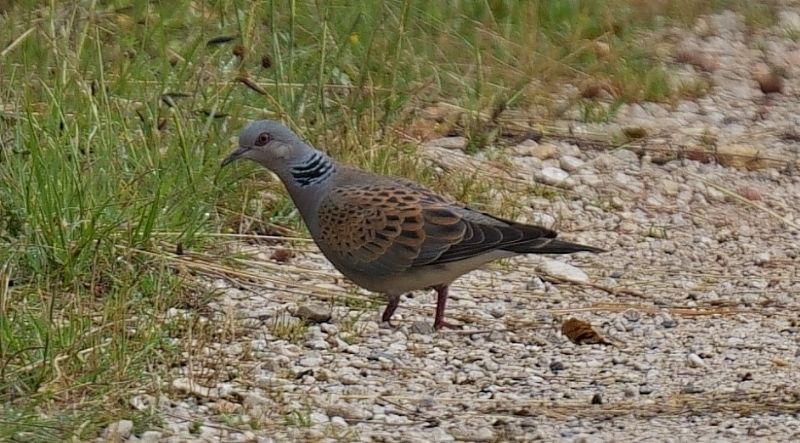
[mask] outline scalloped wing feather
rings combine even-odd
[[[400,180],[389,183],[335,187],[321,204],[318,213],[320,232],[319,240],[335,262],[344,263],[350,270],[371,275],[392,275],[412,268],[464,260],[505,247],[550,240],[556,236],[555,232],[542,228],[514,223],[453,204],[445,198],[414,183]]]

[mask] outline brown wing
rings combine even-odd
[[[540,241],[548,242],[557,234],[547,229],[513,223],[449,203],[442,197],[418,185],[411,186],[400,181],[395,183],[366,186],[345,186],[334,189],[322,203],[319,210],[320,241],[334,260],[345,263],[354,271],[376,275],[390,275],[410,268],[462,260],[497,249]]]
[[[346,263],[353,270],[364,273],[390,274],[400,272],[412,266],[418,257],[434,257],[440,255],[453,243],[462,238],[465,230],[458,218],[445,211],[438,213],[432,208],[427,218],[425,208],[429,205],[438,205],[444,208],[444,204],[402,184],[390,185],[346,186],[334,189],[322,203],[318,212],[320,232],[319,239],[329,254]]]

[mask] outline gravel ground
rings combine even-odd
[[[464,324],[465,331],[431,332],[434,296],[423,292],[402,299],[394,329],[378,324],[380,308],[366,306],[367,294],[342,280],[310,243],[296,242],[294,256],[273,252],[286,246],[236,245],[237,250],[254,254],[249,285],[231,289],[228,279],[208,282],[220,291],[203,326],[214,330],[214,342],[177,342],[187,350],[185,365],[174,369],[175,379],[158,398],[143,393],[130,399],[135,407],[160,413],[164,426],[134,435],[129,422],[114,423],[107,431],[129,441],[506,441],[510,440],[623,441],[788,441],[800,438],[800,325],[800,206],[800,177],[796,172],[800,150],[800,44],[786,29],[800,29],[800,9],[786,9],[775,28],[748,35],[741,18],[729,12],[699,20],[692,34],[669,32],[663,37],[676,50],[694,53],[700,62],[675,65],[684,76],[703,76],[715,85],[707,97],[670,106],[648,103],[623,106],[609,124],[583,124],[564,119],[575,139],[549,137],[510,148],[515,181],[549,183],[561,194],[555,200],[525,195],[522,202],[531,209],[519,219],[557,226],[565,238],[610,249],[610,254],[517,258],[465,276],[452,287],[448,318]],[[626,149],[605,149],[580,143],[581,134],[613,133],[631,127],[643,128],[650,136]],[[458,138],[427,143],[424,153],[444,167],[483,160],[464,156]],[[570,317],[587,321],[609,344],[576,345],[560,332],[562,323]],[[786,73],[782,93],[764,94],[760,83],[765,67],[779,67]],[[711,150],[713,155],[692,153],[694,148]]]

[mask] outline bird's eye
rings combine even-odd
[[[270,140],[271,138],[268,133],[264,132],[260,134],[256,140],[255,144],[258,146],[263,146],[267,144]]]

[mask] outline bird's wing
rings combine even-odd
[[[547,229],[519,224],[500,219],[451,203],[446,199],[416,184],[410,185],[403,180],[382,184],[341,186],[334,188],[319,206],[319,240],[329,254],[334,254],[336,259],[354,271],[375,275],[390,275],[412,268],[464,260],[493,250],[524,243],[552,240],[557,234]]]

